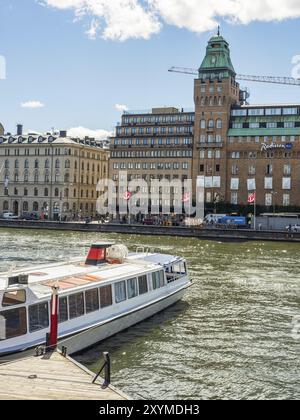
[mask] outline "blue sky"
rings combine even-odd
[[[185,28],[166,19],[158,30],[151,34],[148,39],[130,37],[124,41],[105,37],[100,33],[93,40],[86,33],[94,19],[90,12],[74,23],[74,9],[62,9],[43,6],[34,0],[0,0],[1,23],[0,30],[0,54],[6,58],[6,80],[0,80],[1,101],[0,106],[0,120],[8,131],[14,132],[16,123],[23,123],[26,130],[46,131],[54,127],[58,129],[69,129],[75,127],[85,127],[90,129],[111,131],[122,114],[114,108],[116,104],[123,104],[132,109],[142,109],[167,105],[185,107],[193,107],[193,77],[167,73],[168,68],[172,66],[198,67],[201,63],[209,37],[217,32],[213,30],[195,32],[191,23]],[[299,37],[299,19],[289,19],[279,22],[257,22],[255,18],[250,24],[230,23],[220,17],[222,35],[230,42],[232,58],[236,71],[242,74],[291,76],[293,56],[300,55]],[[300,103],[300,88],[242,82],[251,89],[251,103]],[[20,105],[29,101],[39,101],[45,106],[41,108],[24,108]],[[178,2],[195,0],[173,0]],[[89,0],[95,3],[102,0]]]

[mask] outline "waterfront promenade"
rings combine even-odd
[[[146,226],[134,224],[130,225],[126,224],[104,224],[92,223],[88,224],[84,223],[39,221],[22,221],[18,220],[10,221],[0,220],[0,228],[34,229],[47,230],[73,231],[76,232],[90,232],[113,233],[158,236],[187,237],[212,240],[237,241],[265,241],[288,242],[293,242],[300,243],[300,233],[293,233],[281,230],[279,231],[271,231],[247,229],[219,229],[209,228],[209,229],[193,227],[189,228],[185,227]]]

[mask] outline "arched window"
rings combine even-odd
[[[34,181],[35,183],[39,182],[39,172],[36,170],[34,173]]]
[[[209,129],[214,128],[214,120],[210,119],[208,123],[208,128],[211,128]]]
[[[38,193],[38,188],[34,188],[34,195],[36,198],[39,194]]]
[[[39,162],[36,158],[35,162],[35,166],[34,164],[35,169],[38,169],[39,167]]]
[[[6,160],[5,163],[5,169],[9,169],[9,160]]]
[[[59,197],[59,190],[57,187],[55,190],[55,197]]]
[[[39,210],[39,204],[36,202],[34,202],[33,205],[33,210],[34,212],[38,212]]]
[[[24,196],[28,196],[28,189],[26,188],[24,188]]]
[[[45,169],[49,169],[50,165],[48,158],[45,162]]]
[[[221,119],[217,119],[217,129],[221,129],[222,127],[222,120]]]
[[[86,179],[86,184],[89,184],[89,176],[87,176]]]
[[[19,161],[17,160],[15,160],[15,169],[19,169]]]
[[[59,178],[60,176],[59,171],[56,171],[55,176],[55,183],[59,182]]]
[[[78,165],[76,160],[75,162],[75,166],[74,167],[76,171],[78,169]]]
[[[29,169],[29,161],[26,159],[24,163],[24,167],[25,169]]]
[[[67,198],[69,197],[69,189],[65,189],[64,193],[64,197]]]
[[[89,210],[89,206],[87,202],[85,208],[86,212],[90,211]]]
[[[66,173],[64,177],[64,181],[65,183],[69,183],[70,179],[70,177],[69,173]]]
[[[66,160],[65,165],[65,169],[70,169],[71,163],[70,165],[70,160]]]
[[[202,97],[201,100],[201,106],[205,106],[205,97]]]
[[[28,202],[24,201],[26,202],[23,202],[23,212],[28,212],[29,211],[29,207]]]
[[[55,163],[55,168],[58,169],[60,168],[60,162],[58,158]]]
[[[214,104],[214,100],[212,96],[209,100],[209,106],[213,106]]]
[[[19,182],[19,176],[18,172],[15,172],[14,177],[14,182]]]
[[[9,205],[8,201],[4,201],[3,205],[3,209],[4,211],[8,211],[9,209]]]
[[[206,129],[206,120],[202,119],[200,122],[200,128],[202,129]]]
[[[73,196],[75,199],[77,194],[77,193],[76,189],[74,189]]]
[[[44,196],[47,197],[49,196],[49,189],[47,188],[45,188],[44,192]]]

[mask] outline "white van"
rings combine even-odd
[[[14,220],[19,219],[17,218],[19,217],[14,214],[10,212],[5,212],[7,213],[3,213],[3,217],[2,218],[6,220]]]

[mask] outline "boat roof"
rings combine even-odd
[[[84,260],[78,259],[66,262],[21,269],[12,272],[0,273],[0,290],[15,289],[19,287],[25,287],[20,285],[13,285],[8,288],[8,278],[19,275],[28,275],[28,283],[27,287],[35,294],[37,298],[42,298],[48,296],[52,293],[52,286],[59,286],[60,293],[76,291],[77,289],[86,288],[93,285],[99,286],[108,282],[139,276],[154,271],[163,266],[179,260],[179,257],[161,254],[130,254],[123,264],[110,264],[106,263],[99,266],[90,266],[85,264]]]

